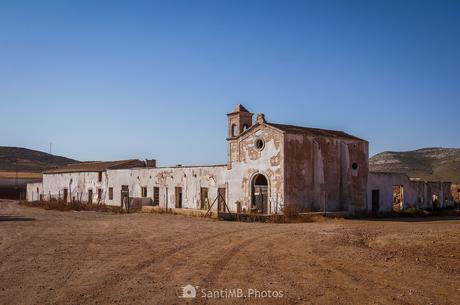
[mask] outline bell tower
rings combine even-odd
[[[237,139],[240,134],[252,126],[252,121],[253,113],[250,113],[245,107],[240,104],[238,104],[235,109],[231,112],[227,114],[228,120],[228,124],[227,141],[228,145],[227,154],[227,166],[230,170],[233,162],[238,162],[238,141]]]
[[[250,113],[242,104],[238,104],[233,111],[227,114],[228,120],[228,133],[227,138],[230,139],[238,137],[241,133],[247,129],[252,126],[252,121],[253,113]]]

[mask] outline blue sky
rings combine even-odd
[[[0,145],[25,147],[46,151],[53,142],[53,153],[81,160],[106,160],[132,158],[156,158],[160,165],[226,163],[226,114],[239,102],[253,112],[265,114],[268,121],[347,131],[369,141],[371,155],[384,150],[408,150],[430,146],[460,147],[460,1],[144,1],[0,1],[0,110],[1,114]]]

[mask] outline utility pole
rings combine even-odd
[[[18,166],[17,162],[18,164],[18,159],[15,159],[15,186],[17,189],[18,185]]]
[[[19,190],[18,189],[18,166],[17,162],[18,164],[18,159],[15,159],[15,188],[16,194],[17,192],[19,196],[19,200],[21,200],[21,195]]]

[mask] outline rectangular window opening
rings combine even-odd
[[[153,190],[153,204],[155,205],[159,205],[159,187],[154,187]]]
[[[109,200],[113,200],[113,187],[109,187]]]
[[[142,187],[141,190],[141,197],[147,197],[147,187]]]

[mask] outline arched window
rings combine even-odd
[[[232,137],[236,137],[237,130],[236,132],[237,127],[236,124],[232,124],[231,129],[231,133]]]
[[[243,129],[242,127],[243,131],[242,129],[243,132],[248,129],[248,125],[247,124],[243,124]]]

